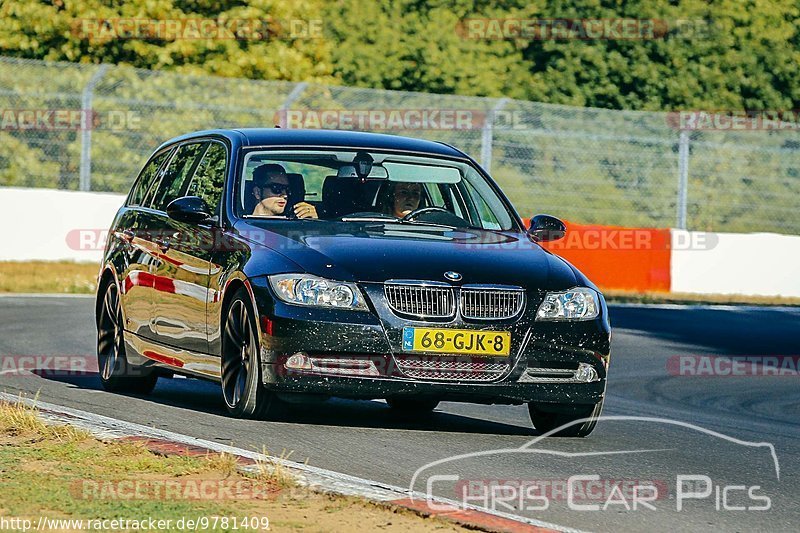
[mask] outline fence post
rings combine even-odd
[[[81,148],[79,189],[82,191],[91,191],[91,144],[93,121],[92,104],[94,89],[105,73],[109,66],[103,63],[92,76],[82,92],[81,136]]]
[[[681,229],[685,230],[687,225],[687,208],[688,186],[689,145],[689,134],[687,130],[681,130],[679,138],[679,154],[678,165],[679,175],[677,197],[677,229]]]
[[[493,134],[493,126],[496,115],[508,102],[508,98],[501,98],[495,105],[492,110],[487,116],[482,128],[481,147],[481,166],[485,169],[487,173],[491,173]]]
[[[308,85],[308,82],[300,82],[295,86],[279,109],[279,124],[275,125],[288,128],[289,126],[287,114],[285,112],[289,110],[291,106],[302,94]],[[281,112],[283,116],[280,116]]]

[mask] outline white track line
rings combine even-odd
[[[167,440],[189,446],[196,446],[217,452],[230,454],[269,464],[278,464],[290,471],[296,476],[299,483],[315,490],[351,496],[358,496],[381,502],[388,502],[410,498],[421,501],[428,500],[439,505],[449,505],[462,509],[468,509],[538,527],[573,533],[578,533],[578,530],[555,524],[492,510],[440,497],[429,498],[423,493],[384,483],[365,479],[280,458],[164,430],[124,421],[89,412],[61,406],[6,393],[0,391],[0,399],[9,402],[20,402],[46,412],[42,413],[44,418],[53,422],[64,423],[83,429],[101,438],[119,438],[134,436]]]

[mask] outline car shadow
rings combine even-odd
[[[399,415],[383,402],[333,398],[322,402],[285,403],[285,415],[275,422],[283,423],[362,428],[396,429],[403,430],[533,436],[539,434],[533,428],[498,422],[463,415],[444,412],[438,408],[433,412],[411,417]],[[109,395],[121,399],[130,398],[179,409],[230,418],[224,405],[218,385],[207,381],[184,378],[160,378],[154,391],[150,394],[116,393]],[[89,372],[78,375],[68,375],[46,372],[36,372],[42,378],[71,385],[76,388],[99,391],[103,390],[98,373]],[[252,424],[254,421],[242,420],[242,424]]]

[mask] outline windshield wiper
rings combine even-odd
[[[457,229],[457,227],[447,224],[415,220],[407,220],[397,219],[397,223],[398,222],[404,225],[414,225],[432,227],[438,227],[452,229]]]

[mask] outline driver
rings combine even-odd
[[[389,182],[384,194],[382,203],[384,213],[389,214],[401,219],[419,207],[422,195],[422,184],[414,182]]]
[[[288,198],[290,189],[288,177],[284,168],[278,164],[266,164],[258,167],[253,171],[253,186],[252,193],[258,202],[252,214],[256,216],[279,216],[284,215],[287,209]],[[289,208],[297,218],[317,218],[317,213],[314,206],[306,202],[299,202]]]

